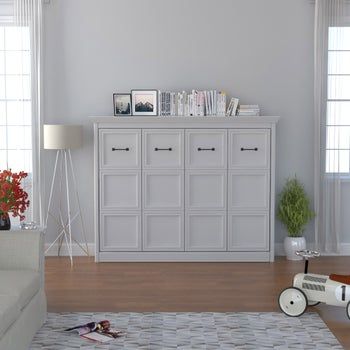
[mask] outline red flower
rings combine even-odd
[[[21,180],[25,178],[28,174],[22,171],[18,173],[12,173],[11,170],[5,170],[0,173],[0,215],[2,215],[11,212],[14,217],[19,216],[22,221],[26,216],[22,215],[29,206],[28,195],[21,186]]]

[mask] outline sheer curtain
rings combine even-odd
[[[41,182],[43,178],[41,171],[41,138],[42,133],[41,129],[42,123],[42,73],[42,0],[14,0],[14,22],[15,26],[20,27],[29,34],[30,70],[30,87],[32,136],[31,134],[32,146],[32,167],[33,169],[31,201],[31,219],[35,221],[39,224],[42,224],[42,208],[41,203],[43,186]],[[26,45],[26,43],[23,39],[21,44]]]
[[[350,115],[346,115],[349,109],[346,99],[348,94],[346,90],[350,87],[346,69],[350,57],[345,49],[348,40],[347,33],[344,29],[346,22],[347,0],[316,0],[315,7],[315,33],[314,92],[315,158],[314,177],[315,209],[316,213],[315,236],[316,248],[324,252],[339,253],[341,224],[341,181],[344,176],[349,176],[350,142]]]

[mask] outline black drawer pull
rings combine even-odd
[[[244,148],[242,146],[240,150],[243,151],[258,151],[258,148],[257,147],[253,148]]]
[[[171,147],[167,148],[158,148],[156,147],[155,146],[154,151],[172,151],[172,148]]]
[[[118,148],[112,147],[112,151],[128,151],[131,149],[129,147],[125,148]]]
[[[215,151],[215,147],[209,148],[200,148],[200,147],[196,149],[199,151]]]

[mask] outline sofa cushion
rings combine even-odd
[[[19,316],[20,314],[19,297],[11,295],[0,295],[0,339],[2,336],[6,331],[16,320]]]
[[[35,294],[39,291],[40,287],[40,276],[38,272],[27,270],[0,270],[0,296],[5,295],[10,295],[18,297],[18,300],[20,309],[26,306]]]

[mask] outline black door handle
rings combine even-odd
[[[154,151],[172,151],[172,148],[171,147],[167,148],[160,148],[156,147],[155,146]]]
[[[253,148],[244,148],[242,146],[240,150],[243,151],[258,151],[258,148],[257,147]]]
[[[202,148],[198,147],[197,150],[200,151],[215,151],[215,147],[209,148]]]
[[[118,148],[112,147],[112,151],[128,151],[131,149],[129,147],[125,148]]]

